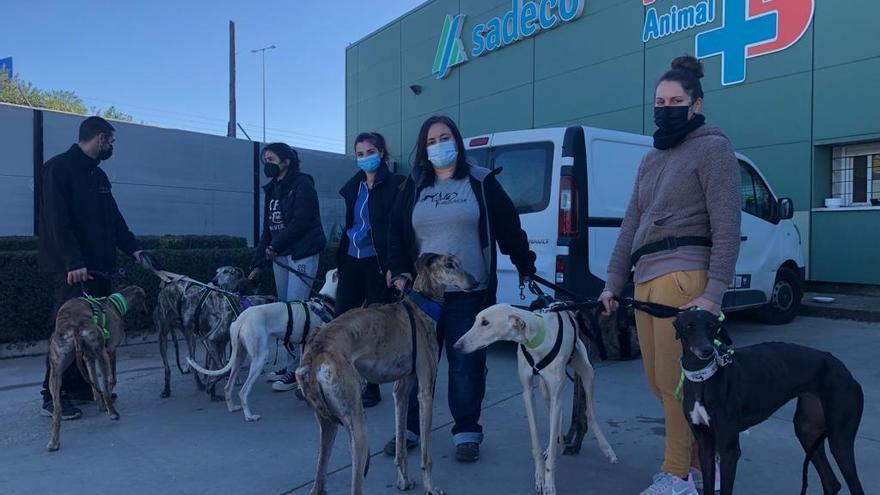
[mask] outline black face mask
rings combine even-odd
[[[279,164],[268,162],[264,163],[264,175],[269,178],[274,178],[278,177],[281,173],[281,168]]]
[[[694,114],[693,118],[688,119],[688,114],[689,106],[654,107],[654,121],[658,128],[654,135],[654,147],[661,150],[672,148],[682,143],[691,132],[705,123],[705,117],[701,114]]]
[[[654,121],[659,131],[666,133],[674,132],[681,129],[689,121],[688,116],[689,106],[664,106],[654,108]]]
[[[98,160],[103,161],[107,160],[112,156],[113,152],[113,145],[110,145],[110,147],[106,149],[101,150],[98,154],[97,157]]]

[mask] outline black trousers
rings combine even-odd
[[[54,288],[53,295],[53,306],[51,318],[54,329],[54,322],[59,308],[67,301],[74,298],[83,296],[83,289],[92,297],[105,297],[110,295],[112,291],[112,285],[110,280],[102,278],[88,281],[83,284],[68,285],[66,274],[54,276],[53,281]],[[62,376],[62,383],[61,388],[62,394],[70,394],[91,393],[91,388],[81,374],[74,362],[65,371]],[[46,363],[46,370],[41,394],[45,400],[50,400],[49,385],[49,360],[47,354]]]
[[[342,258],[341,264],[339,268],[339,279],[337,290],[335,312],[337,317],[351,309],[378,303],[386,303],[391,301],[390,292],[386,285],[385,275],[381,273],[376,257],[358,259],[346,254]]]

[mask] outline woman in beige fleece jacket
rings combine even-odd
[[[600,297],[608,312],[618,309],[614,298],[619,296],[634,266],[633,279],[636,299],[684,308],[697,306],[719,314],[725,290],[733,279],[740,241],[740,171],[731,143],[718,127],[706,124],[702,114],[703,92],[699,80],[703,76],[701,63],[693,57],[686,56],[675,59],[670,70],[660,78],[656,88],[654,149],[643,158],[632,195],[608,269],[606,288]],[[698,468],[698,453],[680,402],[675,397],[680,371],[681,344],[676,339],[671,319],[659,319],[638,311],[636,321],[645,370],[651,390],[661,401],[665,414],[666,440],[663,466],[643,495],[697,495],[689,468]]]

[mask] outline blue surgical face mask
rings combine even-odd
[[[360,158],[357,159],[357,166],[365,172],[372,172],[376,171],[380,167],[381,159],[378,153],[371,155]]]
[[[427,147],[427,153],[429,161],[430,161],[435,169],[444,169],[453,166],[456,162],[458,156],[458,152],[455,144],[453,140],[447,140]]]

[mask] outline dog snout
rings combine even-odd
[[[709,360],[714,354],[714,348],[708,347],[702,347],[693,351],[698,358],[702,360]]]

